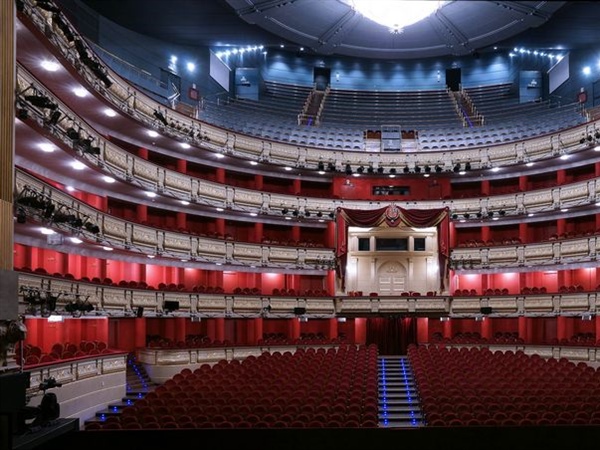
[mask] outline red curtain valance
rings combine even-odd
[[[337,230],[337,247],[336,251],[338,276],[341,280],[342,289],[345,290],[345,270],[347,259],[347,230],[349,226],[370,227],[377,227],[385,224],[389,227],[405,226],[419,228],[437,227],[440,275],[441,283],[440,290],[444,289],[443,285],[447,270],[449,231],[449,219],[448,208],[430,209],[408,209],[402,208],[392,203],[388,206],[372,210],[357,210],[338,207],[336,220]]]

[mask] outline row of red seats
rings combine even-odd
[[[585,363],[575,364],[564,358],[543,360],[539,355],[528,356],[524,352],[498,351],[492,352],[486,348],[446,348],[433,345],[417,347],[413,345],[407,350],[414,371],[423,410],[428,424],[435,426],[459,426],[482,425],[495,426],[543,424],[591,424],[600,413],[600,390],[598,386],[600,372]],[[554,418],[544,415],[546,411],[555,412]]]
[[[53,345],[50,353],[44,353],[40,347],[29,344],[24,344],[22,348],[18,345],[15,350],[16,359],[19,364],[23,361],[23,366],[30,366],[39,364],[50,363],[62,360],[104,354],[112,352],[104,341],[81,341],[79,345],[71,343],[57,343]]]
[[[523,243],[519,237],[512,237],[510,238],[505,238],[498,240],[493,239],[489,239],[485,241],[481,239],[472,239],[465,241],[459,242],[457,245],[458,248],[466,248],[485,247],[498,246],[515,245],[519,245]]]
[[[131,426],[135,428],[191,428],[270,427],[377,427],[377,346],[343,346],[338,349],[300,349],[293,353],[264,353],[258,357],[251,356],[241,361],[222,361],[212,366],[205,364],[193,371],[185,369],[129,408],[125,409],[120,417],[103,424],[86,428],[123,428]]]

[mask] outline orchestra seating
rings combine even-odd
[[[447,348],[435,345],[417,347],[412,345],[408,352],[417,383],[423,410],[428,426],[477,426],[574,425],[600,424],[600,371],[582,362],[576,364],[564,358],[545,360],[536,354],[529,356],[521,351],[514,352],[497,350],[493,352],[486,348]]]
[[[377,428],[378,401],[377,368],[377,346],[367,346],[341,346],[337,349],[298,349],[295,353],[285,352],[264,353],[257,357],[251,355],[243,360],[222,361],[212,366],[205,364],[193,371],[185,369],[116,416],[105,422],[90,424],[87,429],[216,428]]]

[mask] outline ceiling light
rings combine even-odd
[[[75,190],[75,188],[71,186],[66,186],[66,190],[70,192],[76,191]]]
[[[531,167],[535,164],[533,162],[529,162],[527,163],[526,164],[527,167]]]
[[[192,62],[188,62],[186,66],[188,71],[192,72],[195,71],[196,67],[196,65]]]
[[[250,161],[250,165],[256,166],[257,164],[258,166],[258,162],[254,161]]]
[[[74,161],[71,165],[72,168],[76,170],[82,170],[86,168],[86,165],[79,161]]]
[[[53,235],[55,234],[54,230],[47,228],[41,228],[40,231],[42,234],[47,235]]]
[[[149,254],[146,256],[151,259],[155,258],[155,255]]]
[[[146,191],[145,194],[145,195],[150,198],[154,198],[158,195],[154,192],[150,191]]]
[[[562,160],[566,160],[569,159],[570,155],[566,154],[564,154],[560,156],[561,161]]]
[[[291,217],[287,216],[286,215],[285,220],[291,220]]]
[[[82,87],[78,87],[73,89],[73,93],[78,97],[83,98],[87,96],[89,94],[87,90]]]
[[[41,143],[37,146],[43,151],[49,153],[55,151],[55,146],[49,143]]]
[[[159,136],[159,133],[153,130],[148,130],[147,133],[150,137],[155,138]]]
[[[108,246],[103,246],[103,248],[102,246],[103,250],[108,251],[113,251],[113,248]]]
[[[397,176],[394,174],[389,174],[389,178],[394,178]]]
[[[500,167],[494,167],[490,170],[493,172],[496,172],[500,171]]]
[[[77,244],[81,244],[83,241],[80,239],[76,237],[70,237],[69,239],[72,243]]]
[[[225,155],[221,154],[222,153],[218,153],[214,155],[216,156],[215,157],[219,159],[221,159],[225,158]]]
[[[185,206],[191,205],[190,204],[190,202],[185,200],[181,200],[181,204]]]
[[[600,145],[594,147],[594,151],[600,151]]]
[[[562,208],[561,211],[562,212],[564,213],[569,211],[569,209],[567,208]]]
[[[111,184],[115,182],[116,180],[114,178],[107,176],[103,176],[103,180],[107,183]]]
[[[371,20],[392,29],[399,31],[408,26],[418,22],[424,19],[436,11],[446,3],[445,1],[420,1],[388,0],[352,0],[351,5],[361,14]]]
[[[256,214],[258,213],[252,212],[251,211],[250,216],[255,217],[259,214]]]
[[[223,212],[224,210],[223,208],[219,207],[217,207],[216,210],[218,212]]]
[[[61,65],[54,61],[45,60],[40,63],[41,67],[47,71],[52,72],[59,70],[60,66]]]
[[[190,149],[191,147],[191,145],[190,144],[183,142],[185,143],[180,143],[180,146],[184,149]]]
[[[536,214],[533,213],[530,213],[529,212],[528,217],[532,217]]]
[[[109,117],[114,117],[118,114],[115,111],[109,108],[105,108],[107,109],[104,109],[104,114]]]
[[[321,170],[319,171],[318,172],[319,175],[324,175],[325,173],[326,172]]]
[[[283,168],[285,169],[283,170],[290,171],[292,170],[292,167],[287,166]]]
[[[466,174],[467,173],[463,170],[462,170],[458,172],[461,176]]]
[[[586,75],[586,76],[591,74],[591,67],[587,66],[583,68],[582,71],[583,74]]]

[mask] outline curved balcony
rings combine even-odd
[[[566,292],[525,294],[495,294],[455,296],[418,295],[414,293],[398,296],[331,296],[311,297],[303,294],[281,296],[264,293],[253,295],[227,293],[213,294],[186,292],[157,291],[117,286],[109,286],[74,280],[56,278],[51,276],[19,272],[20,293],[32,289],[59,295],[57,305],[60,309],[77,296],[84,296],[95,309],[90,315],[107,315],[111,317],[133,317],[135,308],[144,307],[144,315],[152,317],[168,314],[181,317],[276,318],[296,318],[295,308],[305,308],[304,316],[312,318],[329,318],[339,316],[355,316],[397,314],[415,315],[422,317],[477,317],[481,315],[481,308],[492,308],[488,317],[517,317],[521,316],[542,317],[595,314],[600,307],[600,292]],[[179,311],[165,312],[164,301],[179,301]],[[19,299],[21,309],[25,311],[28,305],[22,293]]]
[[[197,178],[168,169],[131,154],[108,141],[83,122],[79,122],[80,133],[93,139],[99,149],[99,155],[77,150],[82,158],[111,176],[172,198],[194,202],[199,205],[227,208],[233,211],[244,212],[250,211],[281,217],[283,210],[299,210],[302,217],[307,210],[315,218],[319,212],[324,219],[332,218],[337,207],[364,209],[381,207],[381,202],[314,198],[268,193],[250,189],[230,186]],[[462,215],[466,213],[473,218],[488,220],[488,213],[500,213],[505,224],[508,219],[520,220],[527,215],[542,213],[555,214],[565,208],[579,208],[595,205],[600,187],[596,178],[561,186],[512,194],[497,195],[488,197],[446,200],[424,200],[418,202],[418,208],[433,209],[448,207],[453,214]],[[24,105],[34,116],[37,124],[68,148],[74,148],[73,140],[68,137],[68,124],[65,120],[51,127],[44,124],[45,116],[43,112],[31,105]],[[43,92],[44,88],[30,75],[23,68],[18,71],[19,86],[23,89],[33,86]],[[65,115],[72,118],[78,117],[56,98],[46,94],[51,101],[56,103]],[[416,208],[417,202],[413,201],[395,202],[404,208]]]
[[[104,213],[17,169],[16,176],[16,189],[21,195],[17,202],[30,216],[60,232],[81,237],[87,241],[90,247],[101,247],[106,246],[144,255],[157,256],[219,264],[224,263],[237,266],[288,269],[306,269],[323,272],[332,268],[334,259],[333,250],[322,248],[298,248],[286,246],[265,245],[214,239],[157,229],[124,220]],[[81,220],[84,226],[75,226],[67,220],[58,222],[50,221],[44,215],[43,209],[32,207],[31,203],[23,200],[23,195],[27,198],[44,198],[52,202],[58,210]],[[87,222],[92,226],[86,227]]]
[[[320,165],[331,163],[340,171],[347,163],[354,169],[367,163],[376,168],[427,166],[441,165],[444,171],[450,171],[458,164],[469,163],[473,170],[520,164],[542,160],[588,149],[594,146],[594,142],[585,138],[593,135],[598,123],[594,122],[561,131],[557,133],[515,143],[478,147],[470,149],[401,153],[361,152],[349,150],[337,150],[325,153],[323,149],[297,145],[288,145],[263,139],[259,139],[213,126],[170,109],[166,110],[163,105],[134,88],[113,71],[98,61],[96,72],[80,61],[80,56],[75,46],[66,37],[61,27],[66,27],[73,36],[77,37],[78,44],[92,56],[93,52],[70,24],[57,24],[53,22],[51,13],[32,7],[27,0],[20,16],[26,26],[45,36],[64,60],[68,62],[85,82],[116,108],[125,112],[138,121],[180,141],[188,142],[213,152],[226,154],[240,158],[284,166],[291,166],[306,169],[317,170]],[[164,123],[157,120],[155,112],[165,109]]]

